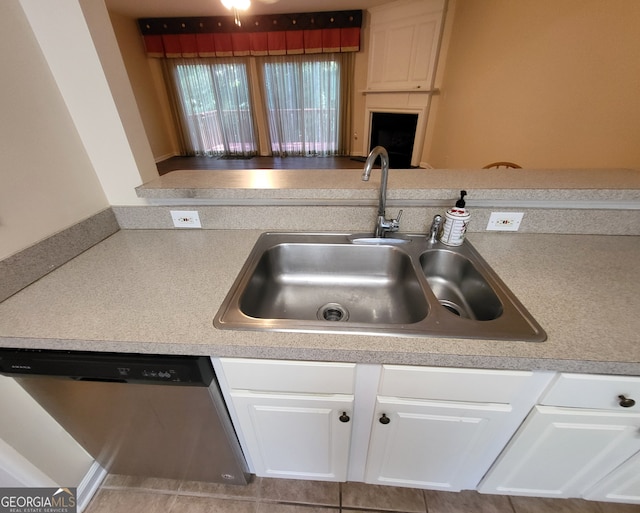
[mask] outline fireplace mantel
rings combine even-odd
[[[431,97],[440,91],[434,87],[434,79],[442,32],[445,9],[444,0],[400,0],[369,9],[371,29],[369,35],[369,63],[366,89],[360,91],[365,97],[365,108],[363,153],[367,154],[371,148],[371,129],[373,114],[378,113],[418,114],[418,120],[411,161],[412,166],[419,166],[425,138]]]
[[[437,94],[441,91],[437,88],[433,89],[407,88],[398,88],[396,89],[371,89],[361,90],[360,93],[364,95],[373,94],[405,93],[431,94]]]

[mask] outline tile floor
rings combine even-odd
[[[275,479],[255,478],[250,485],[243,487],[209,483],[191,482],[113,475],[109,475],[84,513],[153,513],[158,512],[177,513],[429,513],[640,513],[640,505],[606,503],[577,500],[547,499],[485,495],[470,491],[454,493],[370,485],[359,483],[336,483]]]

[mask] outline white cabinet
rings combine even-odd
[[[260,476],[339,481],[360,481],[378,484],[448,490],[473,489],[521,423],[553,376],[553,373],[539,372],[438,368],[406,366],[259,360],[224,358],[213,361],[241,443],[253,472]]]
[[[245,454],[252,470],[259,476],[336,481],[360,481],[376,484],[455,491],[474,488],[484,493],[552,497],[579,497],[603,501],[640,502],[640,406],[633,401],[640,398],[640,378],[536,372],[385,365],[359,365],[344,363],[258,360],[224,358],[213,361]]]
[[[378,395],[367,464],[366,481],[370,483],[454,491],[474,488],[522,421],[552,376],[548,373],[394,366],[384,366]]]
[[[434,72],[443,18],[444,4],[443,0],[405,0],[369,9],[371,17],[369,60],[367,86],[369,90],[405,90],[418,89],[429,90]]]
[[[346,481],[352,427],[355,364],[230,359],[226,358],[214,363],[223,370],[217,373],[226,381],[232,412],[243,448],[251,461],[255,474],[259,476],[316,480]]]
[[[280,394],[268,394],[238,391],[231,392],[242,430],[256,466],[256,474],[261,476],[338,481],[345,481],[346,477],[351,431],[350,419],[353,406],[353,396],[303,396]]]
[[[480,492],[545,497],[585,497],[591,488],[640,450],[640,410],[638,404],[631,404],[633,397],[640,397],[640,378],[562,374],[541,401],[542,405],[536,406],[481,484]],[[609,491],[604,481],[597,494],[602,497],[613,491],[618,481],[613,480]]]
[[[510,412],[508,405],[491,404],[485,405],[446,403],[380,398],[377,402],[377,408],[380,413],[373,430],[368,463],[366,481],[371,483],[445,490],[460,490],[468,487],[468,472],[478,474],[480,452],[498,431],[503,420]],[[486,469],[491,461],[481,468]]]
[[[611,473],[593,487],[587,491],[584,497],[591,500],[610,502],[619,502],[640,504],[640,453],[637,453],[617,468]]]

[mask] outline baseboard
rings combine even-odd
[[[97,461],[93,463],[77,488],[77,509],[78,513],[82,513],[98,490],[108,473]]]
[[[160,156],[154,157],[155,163],[157,164],[161,162],[169,159],[175,157],[179,156],[179,154],[177,153],[170,153]]]

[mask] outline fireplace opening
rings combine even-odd
[[[379,112],[372,112],[372,121],[370,143],[370,150],[377,146],[383,146],[389,152],[389,168],[402,169],[411,168],[411,162],[418,119],[418,114],[395,113]]]

